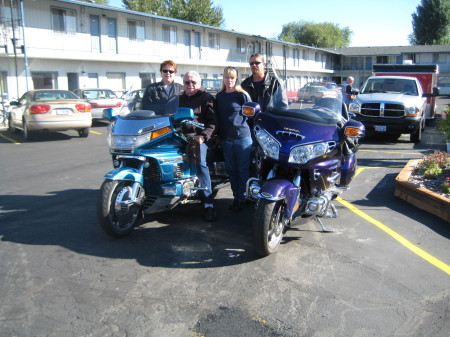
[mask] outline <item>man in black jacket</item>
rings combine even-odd
[[[217,216],[213,203],[212,186],[208,167],[206,161],[206,156],[208,148],[207,143],[216,131],[216,125],[215,100],[212,95],[201,89],[201,79],[199,74],[194,71],[190,71],[183,77],[184,90],[179,97],[179,107],[193,108],[195,117],[194,121],[204,124],[205,129],[201,129],[190,126],[182,130],[185,135],[192,135],[200,147],[200,160],[197,164],[197,174],[202,185],[206,190],[200,191],[203,193],[204,211],[203,215],[206,221],[212,221],[216,220]]]
[[[167,60],[160,64],[161,82],[153,83],[146,88],[142,101],[141,110],[150,110],[154,111],[156,115],[164,115],[171,112],[166,109],[168,101],[173,97],[179,95],[184,86],[174,81],[177,70],[177,64],[171,60]]]
[[[260,104],[262,112],[266,110],[269,103],[274,94],[278,90],[282,95],[280,98],[282,102],[278,102],[278,107],[282,106],[287,107],[288,105],[287,96],[283,84],[276,78],[266,72],[266,64],[264,56],[261,54],[258,53],[251,55],[249,62],[252,71],[252,75],[244,80],[241,85],[244,90],[249,94],[253,102],[257,102]]]

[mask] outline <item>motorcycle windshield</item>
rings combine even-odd
[[[281,117],[287,117],[322,125],[333,126],[339,125],[344,119],[348,119],[346,115],[346,110],[342,103],[342,95],[340,91],[334,91],[329,93],[328,95],[318,99],[313,103],[302,102],[301,100],[297,103],[287,104],[286,93],[282,86],[280,86],[274,92],[266,111]]]

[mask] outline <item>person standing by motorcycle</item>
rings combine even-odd
[[[242,88],[239,84],[238,75],[238,71],[233,67],[225,67],[223,74],[223,81],[221,90],[216,94],[216,100],[219,130],[219,136],[221,143],[225,160],[225,167],[229,177],[234,199],[230,209],[237,212],[245,208],[247,201],[245,194],[246,183],[249,177],[250,156],[252,148],[252,141],[250,128],[247,122],[247,118],[241,115],[240,112],[244,103],[251,101],[250,97]]]
[[[201,89],[201,79],[199,74],[193,70],[184,75],[183,82],[184,91],[179,96],[179,107],[193,108],[195,117],[194,121],[200,123],[204,124],[204,129],[196,128],[192,126],[187,126],[182,132],[187,136],[193,136],[194,140],[200,145],[200,159],[197,165],[197,174],[202,186],[207,190],[201,190],[204,208],[203,216],[206,221],[214,221],[218,218],[214,207],[211,180],[209,170],[206,161],[206,156],[208,148],[208,142],[216,131],[217,118],[215,110],[215,100],[212,95]]]
[[[287,108],[288,104],[287,96],[282,83],[275,77],[266,72],[266,64],[264,56],[261,54],[258,53],[251,55],[249,62],[252,71],[252,75],[244,80],[241,85],[244,90],[249,94],[253,102],[258,102],[261,107],[261,111],[265,111],[272,97],[280,86],[283,90],[277,91],[283,93],[278,104]]]
[[[177,70],[177,66],[175,62],[171,60],[166,60],[160,64],[160,70],[162,81],[150,84],[145,90],[141,105],[141,110],[150,110],[154,111],[156,115],[166,115],[166,105],[171,98],[179,95],[183,88],[182,85],[174,81]]]

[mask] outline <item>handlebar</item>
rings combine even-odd
[[[186,121],[185,123],[189,125],[191,125],[195,127],[199,128],[203,130],[205,129],[205,127],[203,123],[200,123],[192,121]]]

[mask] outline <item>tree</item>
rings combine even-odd
[[[223,11],[221,6],[212,6],[211,0],[123,0],[123,3],[127,9],[170,17],[187,21],[195,22],[207,25],[219,27],[224,25]]]
[[[416,7],[416,13],[412,13],[412,19],[413,33],[409,36],[409,40],[412,45],[429,45],[438,44],[436,45],[450,44],[450,0],[422,0],[420,5]]]
[[[347,27],[340,29],[339,25],[326,22],[317,24],[310,22],[301,21],[297,22],[291,22],[283,26],[282,31],[278,38],[284,41],[298,43],[305,45],[323,48],[328,47],[346,47],[350,44],[351,36],[354,33]]]

